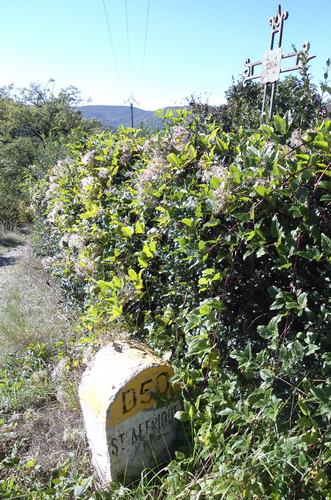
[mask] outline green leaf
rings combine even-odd
[[[180,220],[182,221],[181,222],[187,226],[190,227],[194,224],[194,220],[191,218],[184,218]]]
[[[189,144],[188,149],[189,156],[189,160],[192,161],[197,157],[197,152],[193,145],[191,144]]]
[[[221,183],[221,179],[219,177],[215,176],[212,176],[209,182],[211,188],[214,189],[218,189]]]
[[[205,316],[209,314],[211,310],[210,306],[208,304],[204,304],[199,307],[199,312],[201,316]]]
[[[266,254],[267,253],[265,248],[264,247],[260,247],[256,253],[257,258],[259,258]]]
[[[276,131],[280,133],[281,135],[285,135],[287,132],[287,125],[286,120],[282,118],[278,115],[275,115],[274,118],[274,124]]]
[[[209,280],[207,279],[208,278],[202,277],[198,280],[198,284],[201,285],[205,285],[209,283]]]
[[[139,278],[139,277],[135,270],[131,268],[128,271],[128,275],[131,280],[133,281],[137,281]]]
[[[115,276],[113,276],[113,282],[115,287],[118,288],[118,289],[122,287],[122,281],[119,277]]]
[[[138,220],[135,225],[135,233],[138,234],[143,234],[144,232],[144,227]]]
[[[254,190],[259,196],[264,197],[266,194],[267,190],[265,186],[259,185],[254,187]]]
[[[146,268],[148,266],[149,262],[150,261],[146,260],[145,256],[140,254],[138,257],[138,262],[140,267],[142,268]]]
[[[331,253],[331,240],[328,236],[323,233],[321,235],[321,241],[323,252],[327,255],[325,256],[329,257]]]
[[[301,309],[303,309],[307,307],[308,301],[308,297],[306,292],[303,292],[298,296],[297,301]]]
[[[321,140],[315,140],[314,143],[314,145],[324,150],[329,152],[330,148],[330,147],[327,141]]]
[[[129,238],[134,234],[134,231],[132,227],[128,226],[122,226],[121,229],[122,234],[126,237],[130,237]]]
[[[262,380],[266,381],[270,381],[274,376],[274,374],[271,370],[265,369],[261,369],[260,371],[260,375],[262,379]]]
[[[272,318],[271,319],[267,325],[261,325],[257,327],[257,330],[260,336],[265,339],[276,339],[278,336],[278,326],[280,321],[282,320],[283,316],[282,314],[278,314]]]
[[[167,161],[172,165],[178,168],[180,168],[182,165],[182,163],[179,157],[174,153],[170,153],[167,157]]]
[[[316,186],[316,188],[324,189],[328,191],[331,191],[331,181],[320,181]]]
[[[112,282],[105,281],[101,280],[98,280],[97,283],[99,288],[102,292],[106,292],[108,290],[113,288],[113,286]]]
[[[247,242],[254,238],[256,234],[254,230],[250,231],[248,234],[247,232],[246,241]]]
[[[203,276],[213,276],[216,272],[215,268],[207,268],[202,271]]]
[[[328,404],[330,403],[331,389],[331,388],[326,389],[314,386],[310,387],[310,392],[316,400],[320,402],[321,403]]]
[[[84,480],[83,481],[80,485],[75,486],[74,493],[75,498],[78,498],[85,494],[86,492],[92,484],[94,478],[95,477],[91,476],[90,477]]]
[[[207,334],[203,334],[192,337],[188,340],[188,355],[196,355],[201,354],[205,352],[210,349],[209,339]]]
[[[226,152],[229,148],[228,144],[224,141],[218,137],[216,137],[216,144],[220,152]]]
[[[151,249],[149,245],[147,244],[149,243],[145,243],[143,246],[143,251],[146,256],[146,257],[151,258],[155,255],[154,254]]]

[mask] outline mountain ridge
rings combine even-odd
[[[104,128],[116,128],[122,125],[127,127],[131,127],[131,113],[130,106],[120,105],[85,105],[83,106],[78,106],[76,109],[81,112],[85,119],[97,119]],[[161,119],[156,115],[156,111],[150,111],[135,107],[133,109],[133,124],[135,128],[145,127],[154,129],[161,128],[163,124]],[[170,106],[160,109],[165,111],[169,109],[183,109],[183,106],[174,107]]]

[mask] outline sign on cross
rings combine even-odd
[[[244,76],[243,87],[250,81],[260,78],[261,82],[264,86],[264,92],[261,115],[264,116],[267,96],[271,86],[269,113],[270,119],[273,115],[274,109],[274,101],[277,82],[281,73],[290,72],[302,69],[301,58],[301,53],[298,51],[293,51],[287,54],[282,54],[282,48],[283,26],[284,22],[288,17],[288,12],[280,10],[282,6],[278,5],[278,9],[276,16],[269,18],[269,23],[271,27],[271,33],[269,49],[264,55],[261,61],[251,62],[250,58],[245,61],[246,68],[243,75]],[[295,63],[292,67],[281,68],[281,60],[291,58],[295,58]],[[305,42],[302,50],[308,53],[309,43]],[[257,66],[262,66],[260,74],[256,75],[254,71]],[[306,61],[308,61],[316,56],[307,56]]]

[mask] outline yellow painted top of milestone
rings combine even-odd
[[[118,393],[107,415],[107,425],[111,427],[141,412],[155,407],[157,403],[156,398],[153,397],[154,393],[163,399],[169,399],[171,392],[170,378],[173,376],[174,372],[171,366],[165,364],[154,367],[150,367],[145,369],[127,383]]]

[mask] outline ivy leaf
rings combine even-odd
[[[153,253],[151,250],[151,249],[147,242],[143,245],[143,251],[146,256],[146,257],[151,258],[152,258],[154,254]]]

